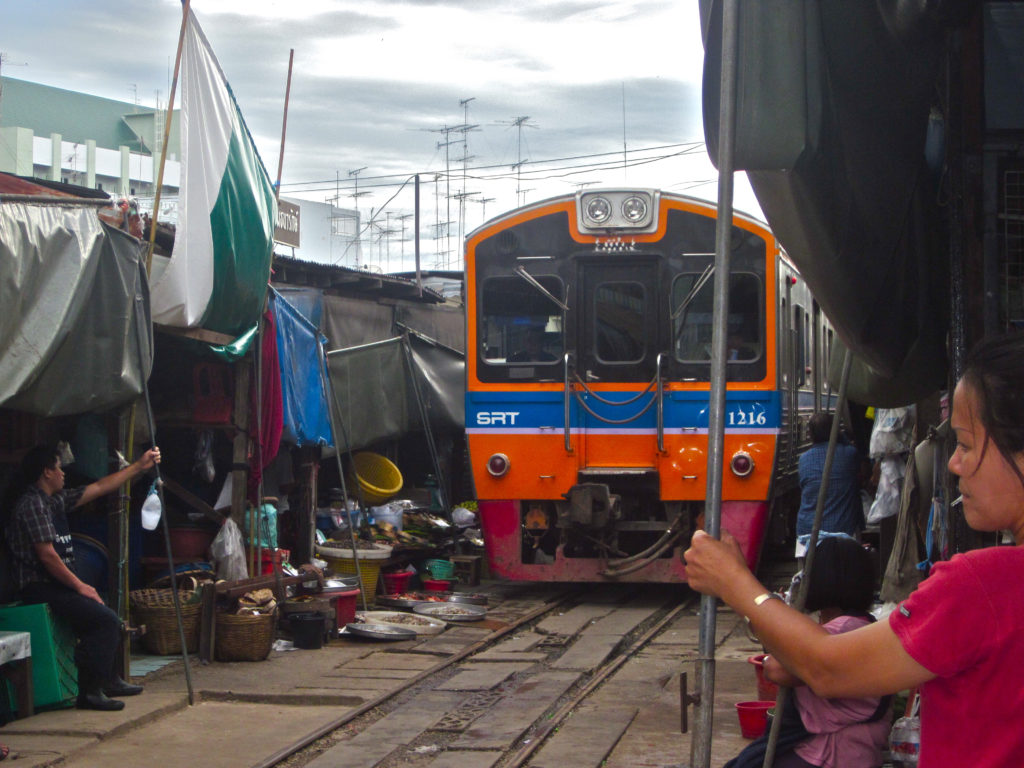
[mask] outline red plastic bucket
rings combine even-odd
[[[422,585],[424,590],[431,591],[448,591],[451,585],[451,581],[446,580],[426,579],[422,579]]]
[[[737,710],[742,736],[748,739],[756,739],[765,732],[767,725],[767,711],[776,705],[774,701],[748,701],[735,704]]]
[[[335,612],[336,626],[339,630],[355,620],[356,609],[357,605],[357,598],[360,593],[359,589],[348,590],[331,595],[331,599],[335,604]]]
[[[385,587],[384,591],[388,594],[399,594],[405,592],[412,574],[411,570],[393,573],[380,573]]]
[[[778,692],[778,686],[764,677],[764,659],[767,654],[761,654],[747,658],[748,662],[755,666],[757,689],[757,696],[758,700],[775,700]]]

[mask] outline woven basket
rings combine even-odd
[[[145,625],[146,631],[141,637],[142,646],[153,655],[174,655],[182,653],[181,636],[179,632],[171,589],[143,589],[129,592],[130,603],[134,622],[138,625]],[[194,653],[198,650],[199,635],[200,603],[188,603],[194,598],[194,593],[178,590],[186,648],[189,653]]]
[[[277,612],[258,615],[244,615],[221,613],[216,616],[215,657],[218,661],[260,661],[266,659],[270,652],[274,641],[277,618]]]

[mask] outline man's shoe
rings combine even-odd
[[[115,677],[111,682],[103,686],[103,693],[109,697],[122,697],[138,695],[144,690],[143,686],[129,683],[119,677]]]
[[[108,711],[117,711],[123,709],[125,706],[124,702],[108,698],[100,689],[95,691],[79,693],[76,704],[77,709]]]

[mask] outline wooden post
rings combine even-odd
[[[249,471],[250,439],[249,434],[249,396],[252,365],[248,355],[235,362],[234,421],[236,429],[233,440],[231,513],[236,523],[243,529],[244,516],[247,500],[247,486]],[[251,561],[249,575],[258,575],[253,571]]]

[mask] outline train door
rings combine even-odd
[[[658,263],[656,259],[638,257],[624,263],[581,262],[577,306],[580,314],[577,324],[578,373],[586,386],[580,394],[581,406],[580,420],[584,428],[581,441],[583,467],[654,467],[657,448],[653,406],[654,388],[642,386],[654,379],[660,344],[658,314],[662,300],[658,285]]]

